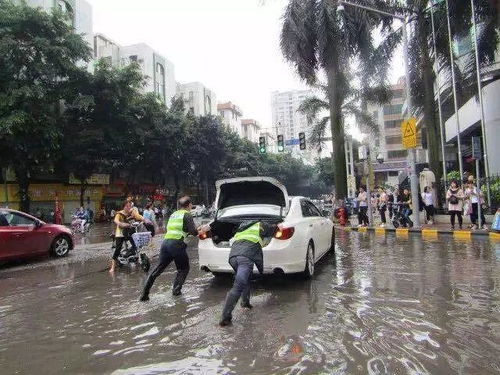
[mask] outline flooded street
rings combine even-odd
[[[198,269],[195,242],[190,247],[191,271],[181,297],[172,297],[170,287],[175,273],[173,265],[158,279],[151,292],[151,301],[143,303],[137,301],[146,275],[140,270],[121,269],[114,277],[109,275],[102,260],[53,265],[19,270],[0,268],[0,369],[2,374],[254,374],[365,374],[427,374],[500,374],[500,244],[481,239],[458,241],[442,235],[439,240],[423,241],[420,236],[399,237],[345,232],[337,232],[336,254],[330,254],[319,263],[313,280],[304,281],[297,277],[258,279],[253,284],[252,311],[235,310],[233,326],[223,329],[217,326],[225,296],[232,284],[231,279],[218,279]]]

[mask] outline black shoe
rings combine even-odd
[[[144,293],[143,293],[140,298],[140,301],[144,302],[149,301],[149,295]]]
[[[253,304],[252,306],[249,302],[242,302],[241,305],[242,308],[251,309],[253,308]]]
[[[219,326],[223,327],[228,326],[232,324],[232,322],[231,318],[225,318],[223,319],[219,322]]]

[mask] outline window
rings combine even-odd
[[[401,136],[388,136],[384,139],[386,140],[386,144],[388,145],[401,144]]]
[[[402,120],[391,120],[390,121],[386,121],[385,120],[384,125],[386,129],[391,129],[400,127],[401,125]]]
[[[314,217],[321,216],[321,215],[315,206],[310,202],[306,200],[301,200],[301,209],[303,217]]]
[[[205,98],[205,114],[211,114],[212,110],[211,99],[209,95],[208,94]]]
[[[384,106],[383,111],[384,115],[401,114],[403,105],[401,104],[398,104],[394,105],[386,105]]]
[[[156,70],[157,76],[156,78],[157,82],[156,94],[163,100],[165,99],[165,69],[162,64],[158,63],[156,65]]]
[[[396,90],[392,90],[393,98],[396,99],[400,99],[404,97],[404,93],[403,89],[398,89]]]
[[[1,213],[0,214],[0,224],[1,226],[5,226],[5,221],[11,226],[34,226],[36,222],[32,219],[24,215],[12,212],[3,212]]]
[[[388,175],[392,177],[396,177],[400,174],[399,173],[398,171],[390,171],[389,170]]]
[[[376,121],[378,118],[378,111],[373,111],[373,113],[372,114]]]
[[[138,58],[138,56],[136,55],[130,55],[129,58],[130,62],[137,62]]]
[[[407,150],[397,150],[393,151],[388,151],[388,159],[406,158],[407,154]]]

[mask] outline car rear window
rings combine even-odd
[[[280,216],[280,207],[273,205],[245,205],[243,206],[234,206],[222,209],[218,211],[217,218],[224,218],[236,216],[255,216],[259,215],[266,216]],[[283,216],[285,213],[283,211]]]

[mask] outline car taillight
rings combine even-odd
[[[286,228],[278,229],[274,236],[274,238],[281,240],[286,240],[291,238],[294,233],[294,227],[288,227],[290,228]]]
[[[204,240],[211,237],[211,233],[209,230],[208,232],[204,232],[199,234],[198,237],[200,240]]]

